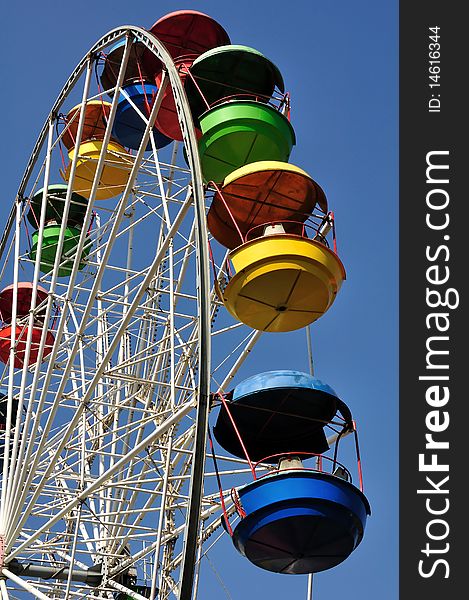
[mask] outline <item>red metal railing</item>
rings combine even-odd
[[[200,77],[195,78],[187,64],[183,64],[179,70],[181,74],[183,74],[189,77],[205,105],[208,111],[218,105],[237,100],[249,100],[259,102],[270,105],[290,120],[291,99],[289,92],[283,93],[275,93],[269,97],[269,95],[257,94],[249,90],[232,85],[224,82],[216,81],[217,85],[231,90],[236,89],[238,93],[226,95],[213,102],[209,103],[202,91],[197,81],[204,81],[210,83],[215,83],[211,79]]]
[[[316,456],[316,467],[294,467],[283,469],[278,468],[270,470],[268,472],[256,477],[256,480],[274,474],[283,472],[286,470],[303,470],[329,474],[334,475],[333,471],[338,467],[342,468],[348,482],[352,482],[352,476],[349,470],[335,458],[327,457],[322,454],[305,452],[303,451],[299,452],[291,451],[292,452],[275,454],[265,457],[254,464],[254,470],[260,465],[264,466],[265,462],[271,462],[271,460],[276,458],[280,459],[300,457],[312,458]],[[329,470],[323,468],[323,461],[332,468]]]

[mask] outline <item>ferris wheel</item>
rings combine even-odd
[[[29,594],[38,598],[195,598],[201,557],[205,547],[228,534],[240,553],[262,570],[305,575],[340,565],[361,541],[370,507],[363,492],[356,426],[349,408],[330,386],[310,374],[278,368],[233,384],[260,337],[307,327],[331,307],[346,275],[337,253],[334,222],[324,191],[307,172],[288,162],[295,137],[282,75],[274,63],[254,48],[233,44],[222,25],[197,11],[179,11],[160,18],[149,30],[128,26],[110,31],[90,49],[63,87],[36,142],[1,240],[0,341],[0,586],[3,600]],[[339,460],[338,450],[345,436],[352,440],[357,458],[357,480]]]

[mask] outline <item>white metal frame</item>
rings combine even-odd
[[[120,27],[106,34],[83,58],[63,88],[44,125],[26,169],[0,245],[2,286],[32,280],[34,299],[38,284],[48,291],[37,364],[28,366],[32,331],[38,309],[34,300],[28,317],[18,318],[16,301],[13,306],[10,360],[4,369],[0,366],[0,386],[8,391],[7,423],[3,443],[3,465],[0,502],[0,538],[2,542],[0,589],[3,600],[7,600],[10,587],[43,598],[112,598],[117,591],[139,600],[144,596],[129,587],[131,573],[151,587],[152,597],[191,599],[203,544],[221,525],[221,508],[214,474],[205,462],[210,391],[225,391],[261,335],[217,314],[221,305],[210,282],[208,239],[205,217],[205,194],[192,118],[177,70],[163,45],[153,35],[137,27]],[[69,278],[58,277],[78,155],[71,160],[69,184],[54,267],[48,275],[40,271],[47,193],[43,192],[37,252],[34,265],[28,256],[25,222],[26,197],[54,182],[60,137],[55,128],[60,111],[82,86],[77,139],[82,137],[86,101],[100,96],[93,89],[92,73],[99,53],[124,37],[126,43],[104,138],[104,148],[109,141],[132,42],[144,44],[164,65],[163,81],[148,120],[139,150],[128,157],[129,175],[125,191],[114,200],[95,202],[100,176],[107,159],[104,150],[99,157],[83,227]],[[178,163],[176,142],[169,161],[162,161],[152,131],[166,85],[171,86],[183,135],[188,168]],[[14,367],[16,323],[27,327],[25,365],[19,369]],[[248,470],[242,460],[218,456],[229,481]],[[92,246],[85,269],[80,270],[82,250],[89,243],[87,225],[93,219]],[[56,340],[50,353],[45,357],[46,331],[51,325]],[[212,366],[212,339],[224,349]],[[16,422],[12,423],[13,403],[19,406]],[[153,152],[145,152],[149,139]],[[234,510],[227,494],[228,511]]]

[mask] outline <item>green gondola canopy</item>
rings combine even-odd
[[[207,51],[195,60],[190,69],[190,73],[195,80],[207,103],[211,105],[224,98],[233,97],[242,98],[255,96],[261,101],[267,102],[272,96],[276,87],[283,93],[285,88],[283,78],[277,66],[257,50],[246,46],[236,45],[225,45]],[[187,94],[194,117],[198,118],[208,107],[201,97],[192,79],[188,77],[185,84]]]

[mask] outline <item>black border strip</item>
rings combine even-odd
[[[467,99],[464,95],[468,33],[462,13],[464,3],[428,1],[422,2],[400,2],[400,354],[400,600],[407,600],[436,600],[469,597],[465,571],[467,562],[469,469],[466,465],[469,437],[467,429],[469,400],[464,372],[469,371],[469,354],[466,350],[467,325],[464,318],[469,253],[466,244],[469,234],[466,204],[468,205],[466,175],[469,171]]]

